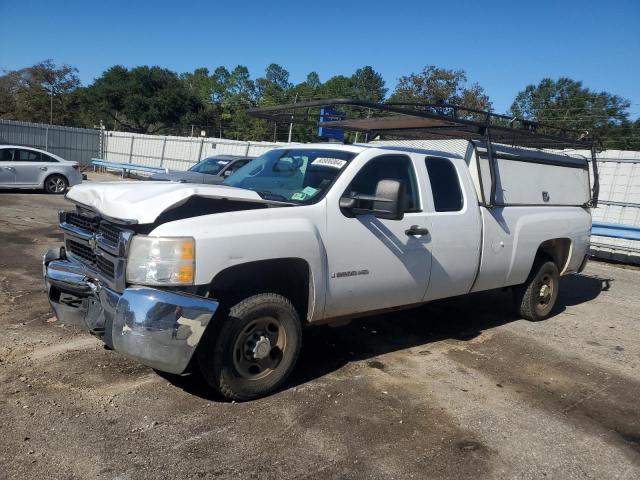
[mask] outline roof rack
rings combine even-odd
[[[337,128],[365,134],[365,142],[382,137],[420,139],[438,139],[449,138],[485,141],[490,154],[492,143],[497,143],[529,148],[574,149],[585,149],[590,151],[594,180],[591,205],[597,205],[599,186],[596,154],[599,142],[588,133],[457,105],[399,102],[380,103],[354,99],[334,98],[248,109],[248,113],[253,116],[278,123],[299,124],[315,127]],[[338,107],[344,112],[344,120],[320,121],[319,108]],[[493,175],[495,168],[495,159],[489,163]]]

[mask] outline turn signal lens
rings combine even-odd
[[[181,259],[184,260],[193,260],[194,258],[194,244],[192,239],[191,239],[183,241],[181,247]]]
[[[178,281],[181,283],[193,283],[194,277],[193,273],[194,273],[192,265],[184,265],[186,266],[181,266],[179,272],[178,277]]]

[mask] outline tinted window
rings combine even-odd
[[[206,159],[193,166],[189,169],[191,171],[205,174],[216,175],[225,167],[231,162],[229,160],[213,159]]]
[[[360,194],[375,195],[377,184],[380,180],[387,179],[399,180],[404,183],[406,195],[405,198],[405,211],[419,211],[419,204],[417,196],[417,191],[412,164],[410,158],[404,155],[383,155],[370,160],[360,171],[353,180],[348,190],[347,194]]]
[[[434,200],[435,211],[440,212],[447,212],[458,211],[463,208],[463,197],[457,173],[453,164],[448,159],[433,157],[426,158],[426,164]]]
[[[249,161],[237,161],[231,165],[224,173],[225,176],[229,176],[237,170],[246,164]]]
[[[15,150],[14,161],[29,162],[39,162],[41,158],[40,152],[36,152],[28,150]]]
[[[13,156],[12,155],[13,150],[11,149],[0,149],[0,161],[12,161]]]
[[[43,162],[54,163],[58,163],[58,160],[55,159],[43,153],[42,155],[41,153],[41,160],[39,160]]]

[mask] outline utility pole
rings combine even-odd
[[[291,143],[292,139],[292,135],[293,121],[294,116],[292,113],[291,118],[291,120],[289,128],[288,137],[288,143]],[[294,100],[294,106],[297,102],[298,94],[296,93]]]
[[[53,84],[51,84],[50,95],[50,125],[52,125],[53,121]]]

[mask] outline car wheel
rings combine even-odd
[[[65,192],[68,186],[68,181],[64,176],[60,175],[52,175],[47,177],[44,183],[44,188],[47,194],[61,194]]]
[[[557,300],[559,284],[559,272],[555,263],[547,260],[537,260],[534,265],[528,279],[525,283],[514,288],[515,300],[518,312],[523,318],[533,321],[538,321],[548,317],[553,309]]]
[[[214,318],[211,331],[207,332],[198,349],[198,363],[203,377],[215,390],[227,398],[234,400],[250,400],[272,393],[283,383],[294,368],[300,350],[302,333],[300,318],[296,310],[289,300],[282,296],[270,293],[263,293],[244,299],[231,308],[225,318]]]

